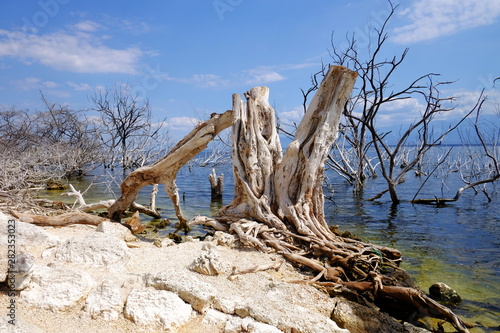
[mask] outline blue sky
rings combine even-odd
[[[360,48],[368,47],[367,31],[372,27],[378,27],[388,11],[388,2],[384,0],[336,1],[327,0],[305,1],[275,0],[203,0],[177,1],[157,0],[133,1],[22,0],[2,2],[0,13],[0,104],[3,108],[42,109],[39,90],[52,102],[66,104],[75,109],[90,108],[89,98],[97,89],[112,88],[116,85],[129,84],[134,91],[149,99],[156,118],[166,118],[173,135],[179,137],[188,132],[198,119],[207,119],[212,112],[219,113],[231,108],[231,94],[244,92],[257,85],[266,85],[271,89],[270,100],[283,122],[299,121],[302,112],[300,88],[307,89],[310,83],[310,75],[321,68],[321,62],[329,63],[330,38],[333,31],[335,45],[343,47],[345,33],[356,32]],[[500,0],[415,0],[402,1],[388,29],[389,35],[386,52],[390,56],[400,54],[406,47],[410,48],[408,57],[396,79],[403,83],[430,72],[441,74],[441,79],[457,81],[444,92],[456,96],[456,116],[468,109],[475,101],[480,90],[486,88],[491,101],[485,112],[495,113],[495,103],[500,100],[499,87],[492,87],[493,79],[500,76]],[[384,114],[383,123],[396,126],[403,121],[412,121],[422,108],[418,100],[411,100],[394,106]]]

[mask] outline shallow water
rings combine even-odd
[[[366,241],[399,249],[403,254],[403,266],[413,277],[421,289],[427,292],[429,287],[436,282],[443,282],[457,290],[463,301],[454,311],[468,322],[474,323],[478,322],[487,328],[473,328],[470,332],[500,332],[500,234],[499,230],[500,212],[500,196],[495,191],[489,204],[483,195],[475,195],[471,192],[465,192],[458,201],[439,208],[428,205],[413,205],[404,201],[396,207],[392,206],[388,198],[384,197],[378,202],[363,201],[379,191],[383,181],[380,176],[376,181],[367,182],[364,193],[356,195],[352,192],[352,188],[341,182],[333,184],[333,201],[325,201],[325,211],[329,223],[339,225],[341,230],[347,230],[357,235]],[[217,173],[223,172],[225,176],[223,203],[211,203],[208,176],[211,172],[211,168],[194,167],[190,170],[187,166],[180,170],[177,180],[180,196],[185,198],[180,204],[186,217],[190,218],[196,215],[212,215],[223,204],[228,204],[233,196],[231,166],[216,166]],[[170,219],[173,223],[177,222],[171,202],[161,187],[157,199],[157,204],[161,209],[162,216]],[[402,200],[410,200],[421,179],[409,175],[406,183],[400,185],[399,192]],[[101,184],[93,187],[85,196],[88,202],[111,198],[108,187]],[[149,204],[150,186],[140,192],[138,201],[143,204]],[[71,182],[77,189],[84,190],[88,184],[89,178],[81,182]],[[172,226],[159,231],[160,235],[166,235],[174,230]],[[433,189],[428,189],[421,197],[433,198]],[[201,226],[193,230],[194,234],[205,233]],[[448,187],[454,191],[457,184],[453,184],[449,179]],[[58,199],[67,202],[74,202],[71,198],[62,197]],[[48,195],[53,196],[57,193],[41,193],[42,197]],[[142,216],[143,222],[149,221],[150,217]],[[446,326],[447,331],[453,331],[451,326]],[[116,183],[112,188],[117,191],[118,187]]]

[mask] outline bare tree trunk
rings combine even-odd
[[[211,199],[212,201],[216,200],[220,200],[222,199],[223,191],[224,175],[222,173],[218,178],[214,168],[213,170],[212,168],[212,172],[208,177],[211,187]]]
[[[134,201],[140,189],[146,185],[159,184],[164,184],[165,190],[173,202],[176,214],[180,222],[182,228],[188,228],[185,224],[186,220],[183,215],[180,206],[178,191],[175,181],[178,170],[206,147],[208,143],[214,139],[220,132],[231,125],[232,115],[232,111],[227,111],[223,114],[215,114],[207,121],[199,124],[164,157],[152,165],[139,168],[128,175],[121,184],[121,196],[108,210],[110,218],[115,221],[120,221],[122,213],[130,207]]]
[[[313,236],[323,239],[333,240],[333,235],[326,224],[323,210],[324,200],[322,191],[324,164],[331,146],[336,137],[341,114],[358,74],[340,66],[333,66],[329,71],[308,108],[297,130],[294,138],[283,157],[274,119],[274,111],[268,102],[269,91],[267,87],[257,87],[245,94],[248,102],[244,103],[239,95],[233,95],[233,157],[235,180],[235,197],[232,203],[219,212],[218,219],[237,221],[242,218],[251,218],[264,223],[269,227],[281,230],[291,230],[305,236]]]
[[[121,184],[122,195],[109,210],[110,216],[117,221],[122,212],[130,206],[141,187],[148,184],[163,183],[173,201],[181,224],[186,222],[179,208],[177,191],[174,180],[178,169],[201,151],[216,134],[232,123],[234,179],[234,200],[219,211],[215,219],[198,217],[185,224],[208,224],[219,230],[226,230],[237,235],[241,243],[249,245],[268,253],[272,248],[294,263],[307,266],[320,273],[317,278],[323,276],[328,280],[341,284],[355,283],[363,281],[371,285],[375,295],[383,287],[379,272],[381,267],[397,268],[401,260],[401,253],[396,250],[341,237],[331,232],[325,220],[323,194],[322,190],[324,165],[329,150],[337,135],[340,117],[358,74],[341,66],[331,66],[297,129],[295,137],[283,156],[276,128],[274,111],[268,102],[269,92],[268,87],[255,87],[245,94],[246,104],[238,94],[233,95],[233,111],[217,116],[197,127],[164,158],[151,166],[140,168],[130,174]],[[399,289],[384,289],[384,295],[398,299]],[[326,262],[318,261],[318,257],[328,258]],[[453,323],[461,329],[459,320]],[[457,317],[452,315],[448,320],[453,320]]]

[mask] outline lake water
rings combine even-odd
[[[350,186],[330,175],[333,182],[331,188],[325,188],[325,194],[333,190],[332,201],[326,200],[325,211],[329,223],[339,225],[341,230],[352,232],[366,241],[399,249],[403,254],[403,266],[414,278],[421,289],[427,292],[430,285],[436,282],[444,282],[458,291],[464,301],[454,311],[469,322],[482,324],[486,328],[473,328],[470,332],[499,332],[500,318],[500,197],[496,188],[491,188],[492,202],[487,202],[486,197],[468,190],[457,201],[438,208],[430,205],[412,205],[409,201],[423,180],[409,174],[405,182],[398,187],[402,203],[394,207],[387,194],[377,202],[364,201],[384,188],[382,176],[367,182],[362,194],[354,194]],[[230,165],[216,166],[216,171],[225,175],[223,203],[212,203],[210,199],[210,186],[207,180],[212,168],[206,167],[181,168],[176,182],[180,193],[186,199],[180,204],[187,219],[199,215],[211,215],[224,204],[229,204],[233,195],[233,179]],[[439,179],[428,180],[428,188],[419,197],[432,198],[436,195],[452,197],[458,187],[463,185],[459,179],[447,179],[446,193],[441,193],[443,187]],[[109,185],[96,184],[85,195],[88,202],[112,197],[108,190],[118,191],[117,183]],[[156,202],[163,217],[169,218],[173,223],[177,222],[171,202],[161,187]],[[151,186],[140,191],[138,202],[148,205]],[[81,182],[72,182],[77,189],[84,190],[91,177]],[[162,236],[173,231],[173,226],[159,231]],[[205,233],[201,227],[195,227],[193,234]],[[151,218],[142,216],[143,224]],[[65,202],[73,202],[70,198],[62,197]],[[449,332],[452,326],[446,326]]]

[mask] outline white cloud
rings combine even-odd
[[[393,41],[397,43],[412,43],[437,38],[443,36],[450,35],[463,30],[494,23],[500,15],[500,1],[496,0],[464,0],[460,1],[450,0],[418,0],[413,2],[411,6],[401,11],[400,15],[409,20],[409,24],[394,29],[394,34]]]
[[[76,29],[87,32],[93,32],[98,30],[101,26],[100,24],[93,21],[88,20],[77,23],[75,26]]]
[[[170,129],[174,131],[189,131],[193,129],[199,122],[199,120],[195,118],[191,117],[184,116],[182,117],[176,117],[170,118],[166,121]]]
[[[253,85],[263,85],[267,83],[275,82],[280,81],[286,78],[280,74],[272,69],[264,67],[259,67],[257,68],[243,71],[243,75],[245,79],[246,84]]]
[[[120,73],[133,74],[137,72],[136,68],[139,58],[145,53],[139,49],[132,46],[126,49],[114,49],[102,44],[102,40],[87,33],[81,32],[72,33],[62,32],[40,35],[21,32],[11,32],[4,30],[0,30],[0,58],[8,56],[18,59],[28,64],[39,63],[58,70],[65,70],[80,73]]]
[[[213,74],[195,74],[188,78],[184,78],[174,77],[167,75],[161,75],[161,79],[168,81],[170,81],[188,84],[193,84],[200,87],[219,87],[223,86],[224,87],[228,85],[229,81],[221,78],[220,76]]]
[[[82,83],[66,82],[68,86],[72,87],[75,91],[87,91],[94,90],[90,85],[86,83]]]
[[[17,87],[18,89],[26,91],[31,90],[44,90],[44,88],[48,88],[50,89],[57,88],[58,84],[52,81],[42,81],[41,79],[34,77],[29,77],[19,80],[12,81],[13,85]]]

